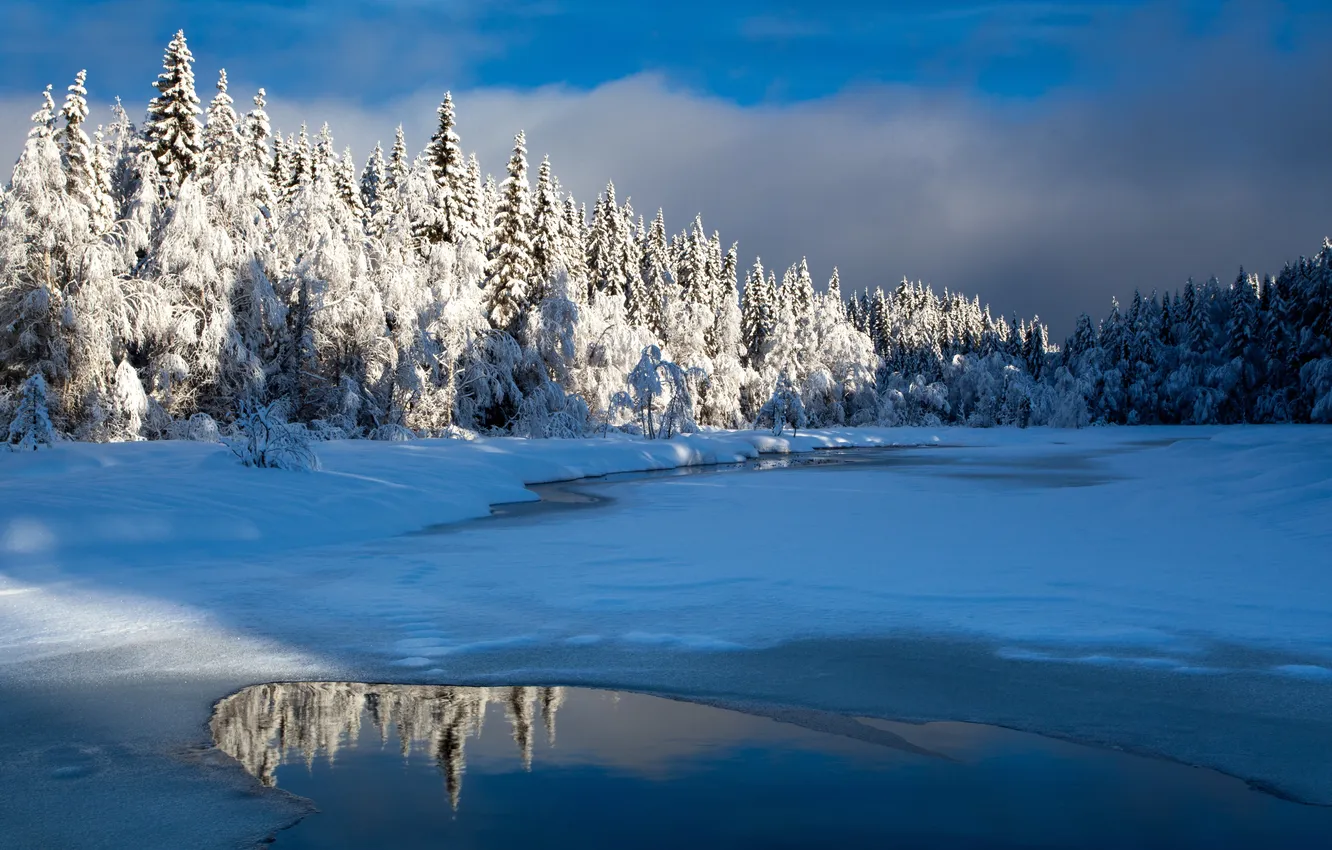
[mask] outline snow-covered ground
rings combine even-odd
[[[345,442],[320,445],[324,472],[296,473],[242,468],[219,446],[190,443],[63,445],[51,452],[0,456],[0,688],[27,726],[40,725],[54,694],[92,688],[116,695],[197,682],[182,706],[223,696],[206,689],[284,677],[447,682],[515,680],[620,685],[736,701],[782,702],[887,716],[990,721],[1141,748],[1226,769],[1310,799],[1332,802],[1332,768],[1313,755],[1332,733],[1332,430],[1314,426],[1082,430],[848,430],[781,439],[754,433],[703,435],[657,444],[633,440]],[[523,485],[620,472],[735,461],[766,451],[898,444],[874,464],[572,485],[610,501],[579,510],[428,528],[487,515],[491,504],[535,498]],[[127,707],[98,722],[147,746],[152,732]],[[207,713],[175,722],[175,745],[195,737]],[[44,749],[21,736],[7,744],[12,756]],[[20,777],[0,766],[0,787]],[[0,816],[23,815],[9,802]]]

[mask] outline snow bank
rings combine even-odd
[[[525,485],[611,474],[743,461],[765,453],[807,452],[819,448],[914,444],[938,438],[930,433],[859,429],[777,437],[759,432],[709,432],[666,441],[647,441],[619,436],[574,440],[479,439],[474,441],[422,440],[405,442],[333,441],[317,445],[322,471],[301,473],[243,467],[226,447],[218,444],[178,441],[102,444],[62,443],[50,452],[0,455],[0,553],[116,556],[138,559],[193,553],[243,555],[395,535],[433,525],[486,516],[491,505],[536,499]]]

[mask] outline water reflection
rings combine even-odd
[[[912,724],[795,710],[746,713],[661,698],[576,688],[411,686],[324,682],[265,684],[246,689],[218,703],[211,724],[215,743],[262,782],[312,799],[321,812],[278,835],[276,844],[288,848],[431,847],[508,847],[540,842],[548,850],[602,846],[855,847],[1080,848],[1084,850],[1135,848],[1234,850],[1323,847],[1332,831],[1332,809],[1306,807],[1262,795],[1219,773],[983,725],[949,722]],[[468,776],[468,803],[460,807],[464,775]]]
[[[439,686],[375,685],[356,683],[312,682],[265,684],[247,688],[219,702],[210,723],[214,745],[237,760],[266,786],[275,787],[277,768],[298,758],[310,769],[318,756],[332,764],[343,747],[356,747],[361,738],[363,719],[367,718],[378,731],[381,744],[386,744],[394,727],[401,756],[408,759],[414,752],[429,754],[442,771],[451,805],[457,810],[465,765],[467,739],[480,737],[489,705],[501,703],[524,769],[531,770],[535,724],[539,713],[548,745],[555,745],[557,712],[564,699],[564,688],[523,686],[503,688]]]

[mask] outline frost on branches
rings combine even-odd
[[[236,418],[234,429],[237,436],[226,441],[228,446],[245,466],[306,471],[319,470],[318,458],[311,445],[311,439],[303,425],[286,422],[281,402],[244,410]]]
[[[756,425],[771,428],[773,434],[779,437],[788,426],[794,435],[798,434],[799,428],[806,426],[808,421],[805,409],[800,395],[791,382],[787,374],[783,372],[778,378],[770,398],[760,409],[756,418]]]
[[[40,95],[25,146],[0,197],[0,431],[34,447],[54,439],[135,440],[267,431],[248,456],[303,457],[289,438],[370,437],[389,440],[494,433],[563,438],[613,428],[661,438],[700,427],[961,424],[975,427],[1161,423],[1332,422],[1332,243],[1266,278],[1240,271],[1232,283],[1188,281],[1179,291],[1140,292],[1098,321],[1084,315],[1063,345],[1052,345],[1040,319],[999,315],[976,299],[909,281],[848,291],[834,268],[824,285],[803,259],[783,269],[741,264],[741,254],[698,216],[673,231],[661,211],[641,216],[612,184],[585,204],[564,190],[546,157],[529,186],[527,140],[521,131],[498,181],[464,150],[455,102],[444,93],[431,139],[415,155],[400,127],[358,162],[336,144],[330,127],[273,129],[262,88],[242,115],[223,71],[204,109],[186,36],[178,32],[167,47],[148,112],[137,126],[117,103],[109,115],[90,102],[87,72],[74,73],[59,105],[49,89]]]
[[[661,350],[657,345],[649,345],[642,351],[638,362],[629,373],[626,380],[627,390],[616,395],[613,404],[632,413],[639,432],[649,439],[668,439],[677,434],[694,432],[698,430],[694,415],[694,404],[689,384],[707,378],[699,369],[687,370],[675,363],[663,358]]]

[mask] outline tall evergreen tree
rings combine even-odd
[[[483,186],[480,166],[475,154],[469,154],[465,182],[466,201],[463,209],[471,216],[471,226],[470,239],[477,246],[483,245],[492,224],[483,194]]]
[[[202,130],[199,123],[200,101],[196,93],[193,69],[193,57],[187,45],[183,31],[178,31],[165,52],[162,73],[154,84],[159,93],[149,104],[145,128],[148,149],[158,165],[165,187],[174,193],[184,179],[197,170],[203,151]]]
[[[361,201],[369,232],[376,235],[383,235],[379,228],[382,224],[382,192],[387,178],[381,143],[376,143],[363,169],[360,181]]]
[[[217,92],[206,112],[206,123],[203,130],[203,166],[206,171],[212,171],[218,168],[232,166],[239,157],[241,148],[241,139],[239,133],[239,119],[233,105],[233,99],[229,96],[226,70],[222,69],[216,86]]]
[[[562,252],[568,267],[571,281],[574,285],[570,287],[569,294],[576,302],[585,300],[588,290],[586,282],[588,278],[588,270],[585,251],[587,239],[585,211],[579,207],[571,194],[564,198],[561,232]]]
[[[530,227],[533,282],[544,291],[554,280],[557,274],[568,270],[568,264],[563,254],[565,242],[562,236],[563,227],[562,212],[548,156],[543,158],[539,171]]]
[[[508,175],[501,187],[495,218],[494,238],[487,269],[486,294],[486,308],[494,328],[516,335],[520,323],[533,298],[533,268],[532,245],[528,229],[532,216],[528,186],[525,135],[521,132],[516,137],[513,151],[508,166]]]
[[[623,252],[621,241],[629,235],[622,233],[622,213],[617,203],[614,183],[610,182],[594,208],[591,226],[587,235],[586,261],[589,274],[589,283],[594,290],[616,298],[624,298],[626,281],[623,276],[623,268],[621,262]]]
[[[430,169],[437,186],[437,219],[427,231],[429,239],[434,242],[460,243],[472,223],[470,211],[466,209],[468,197],[465,181],[467,177],[467,167],[456,131],[456,120],[451,93],[446,92],[438,111],[438,125],[427,150]]]
[[[834,266],[825,295],[828,301],[844,309],[842,295],[840,285],[840,278],[838,268]]]
[[[66,175],[66,190],[71,200],[82,205],[87,211],[87,225],[94,234],[102,234],[109,229],[114,219],[114,201],[111,195],[112,191],[110,169],[100,137],[95,145],[83,128],[89,115],[86,97],[86,71],[80,71],[69,88],[61,113],[66,125],[59,136],[59,143],[64,159]]]
[[[247,114],[245,124],[245,134],[249,155],[253,162],[266,166],[270,163],[269,142],[271,134],[271,124],[266,109],[266,90],[261,87],[253,98],[254,108]]]
[[[86,70],[78,72],[74,82],[69,88],[61,113],[66,122],[64,130],[60,137],[60,146],[64,155],[67,174],[66,188],[69,194],[91,208],[94,204],[91,197],[95,180],[93,172],[93,155],[91,141],[82,127],[89,115],[86,99]]]
[[[761,259],[757,259],[746,280],[741,311],[741,342],[745,350],[744,365],[757,370],[762,364],[768,337],[771,330],[773,315],[772,293],[765,277]]]
[[[666,333],[666,312],[670,288],[669,257],[663,210],[659,209],[653,221],[642,237],[640,253],[641,259],[638,279],[641,283],[630,296],[629,313],[631,320],[648,329],[655,340],[664,340]]]
[[[337,162],[333,178],[334,183],[338,196],[353,214],[359,219],[364,219],[365,210],[357,180],[354,159],[350,147],[344,151],[342,158]]]

